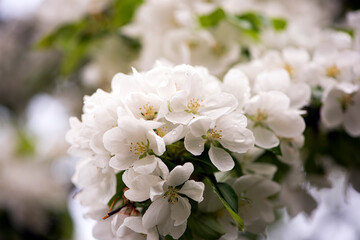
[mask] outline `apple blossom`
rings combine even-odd
[[[146,211],[142,220],[144,227],[148,229],[158,225],[159,232],[163,235],[169,234],[176,238],[180,237],[183,233],[185,231],[187,219],[190,216],[191,206],[188,199],[179,195],[182,194],[200,203],[203,199],[204,184],[193,180],[188,180],[194,169],[193,165],[190,163],[186,163],[182,166],[177,166],[166,176],[164,176],[164,180],[158,183],[150,189],[150,197],[153,202]]]
[[[233,113],[223,116],[214,121],[207,117],[199,117],[190,122],[189,126],[190,130],[185,137],[185,148],[194,155],[200,155],[204,150],[204,145],[206,142],[210,142],[209,156],[212,163],[221,171],[226,171],[231,170],[234,166],[233,160],[230,154],[223,149],[216,145],[216,141],[220,143],[225,148],[233,152],[243,153],[253,146],[254,140],[252,132],[246,128],[247,120],[243,114],[234,111]]]

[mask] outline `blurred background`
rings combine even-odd
[[[131,21],[135,10],[143,1],[114,0],[0,0],[0,240],[21,239],[92,239],[91,234],[92,221],[83,220],[81,207],[71,199],[75,190],[71,183],[71,178],[77,160],[69,157],[66,152],[69,146],[64,139],[69,126],[69,116],[80,116],[83,96],[92,93],[98,88],[109,90],[112,76],[118,72],[128,73],[139,55],[140,46],[139,42],[122,34],[118,29]],[[292,221],[283,208],[278,211],[278,220],[269,227],[267,238],[276,240],[287,239],[321,240],[330,239],[355,240],[360,239],[360,194],[345,184],[347,180],[343,171],[337,168],[328,176],[333,187],[323,189],[311,188],[311,193],[318,204],[317,209],[310,214],[300,213]],[[337,1],[319,1],[334,6],[328,20],[335,25],[342,22],[347,11],[360,9],[360,0],[339,0]],[[265,236],[247,236],[253,239],[265,239]]]

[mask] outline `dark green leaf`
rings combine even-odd
[[[122,171],[116,174],[117,185],[116,186],[116,192],[114,196],[112,197],[108,203],[109,208],[110,207],[112,203],[115,199],[119,197],[120,199],[123,195],[123,191],[126,186],[122,179],[122,177],[125,171]]]
[[[213,214],[207,214],[203,213],[205,214],[195,214],[190,216],[188,220],[188,225],[192,233],[204,239],[211,240],[220,238],[225,232],[221,225],[218,222]],[[190,240],[194,238],[188,238],[185,240]]]
[[[199,17],[199,22],[201,26],[205,28],[217,26],[226,16],[226,15],[223,9],[219,8],[216,9],[216,10],[211,13],[207,15],[203,15]]]
[[[238,198],[232,187],[228,184],[219,182],[221,183],[217,183],[217,188],[218,186],[219,191],[225,200],[229,205],[235,213],[238,213]]]
[[[163,238],[166,240],[176,240],[173,238],[169,235],[168,235]]]
[[[243,175],[242,168],[239,162],[233,157],[233,158],[235,165],[233,169],[231,171],[232,176],[236,178],[241,176]]]
[[[215,179],[211,180],[210,178],[205,178],[204,181],[207,184],[211,186],[214,192],[219,198],[224,206],[230,214],[234,220],[237,226],[240,231],[244,231],[244,225],[243,221],[239,215],[238,216],[237,211],[234,211],[232,206],[230,205],[222,194]]]
[[[192,232],[190,228],[191,227],[187,227],[186,231],[184,233],[179,239],[180,240],[190,240],[194,239]]]
[[[269,149],[266,150],[269,151],[273,153],[278,156],[282,156],[282,154],[281,150],[280,145],[276,146],[276,147]]]

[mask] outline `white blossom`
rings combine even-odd
[[[150,197],[153,202],[146,211],[142,221],[145,228],[149,229],[157,225],[159,230],[160,234],[165,235],[169,234],[175,238],[179,238],[185,231],[187,219],[190,215],[191,207],[189,201],[186,197],[182,197],[180,194],[184,195],[200,203],[203,199],[204,184],[193,180],[188,180],[194,169],[193,165],[190,163],[186,163],[182,166],[177,166],[166,176],[164,176],[164,180],[158,183],[150,189]]]
[[[321,119],[325,126],[330,129],[335,128],[343,124],[344,127],[348,134],[355,137],[360,136],[360,93],[358,85],[343,83],[335,86],[329,92],[324,95],[323,101],[323,105],[320,112],[321,114]]]
[[[185,146],[188,151],[195,155],[200,155],[204,150],[204,144],[209,141],[210,145],[209,156],[212,163],[221,171],[226,171],[231,170],[234,166],[234,162],[230,154],[223,149],[216,145],[214,145],[215,141],[219,142],[223,147],[233,152],[243,153],[253,146],[254,142],[254,138],[252,132],[246,128],[247,120],[243,114],[234,111],[233,113],[223,116],[214,121],[212,119],[205,117],[199,117],[195,119],[189,124],[190,132],[185,135]]]

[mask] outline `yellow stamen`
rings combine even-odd
[[[212,140],[221,139],[222,137],[222,130],[217,130],[216,127],[215,125],[213,129],[209,129],[207,132],[207,139]]]
[[[189,113],[198,114],[198,111],[200,107],[202,102],[203,102],[203,99],[201,99],[197,98],[197,99],[194,98],[192,99],[188,102],[187,107],[189,109],[185,110]]]
[[[139,109],[141,113],[141,114],[145,120],[152,120],[156,118],[157,112],[155,110],[154,106],[147,104],[146,104],[139,108]]]
[[[131,142],[130,145],[130,152],[131,152],[136,155],[139,156],[140,156],[148,151],[148,146],[146,145],[142,142],[140,143],[141,142],[137,142],[135,143]]]
[[[335,78],[340,74],[340,69],[335,65],[333,65],[329,67],[326,70],[326,74],[328,77]]]
[[[176,203],[177,202],[178,202],[179,197],[178,193],[178,189],[174,188],[173,186],[169,186],[167,191],[165,192],[164,197],[164,198],[168,198],[168,203],[172,205]]]
[[[295,70],[291,65],[286,63],[284,66],[284,68],[289,74],[292,79],[295,75]]]
[[[164,126],[159,128],[158,128],[154,130],[157,135],[161,137],[163,137],[167,134],[168,130],[168,126]]]

